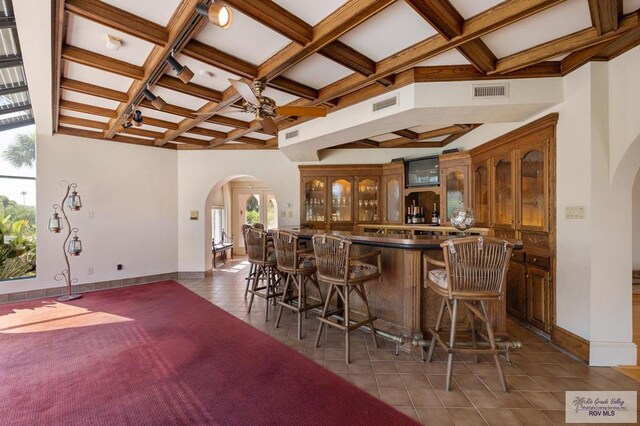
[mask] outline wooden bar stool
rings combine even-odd
[[[298,236],[286,231],[278,231],[273,238],[278,270],[285,279],[282,299],[278,301],[280,305],[275,326],[278,328],[284,307],[297,314],[298,330],[298,340],[302,339],[302,315],[307,311],[323,305],[322,294],[316,276],[316,264],[312,249],[300,250]],[[320,299],[319,303],[309,303],[307,297],[306,286],[310,281],[317,290]],[[296,289],[296,297],[289,291],[291,283]],[[291,303],[297,299],[297,306]]]
[[[345,363],[350,364],[350,332],[364,325],[369,324],[374,345],[377,349],[378,344],[375,332],[374,321],[376,317],[371,314],[364,286],[365,282],[381,279],[381,254],[379,250],[356,257],[351,255],[352,242],[347,239],[334,236],[322,235],[317,235],[312,238],[317,268],[317,273],[320,280],[330,285],[321,317],[317,318],[320,322],[314,347],[318,347],[324,325],[332,326],[341,330],[345,333]],[[367,317],[350,325],[350,299],[352,291],[356,293],[363,301]],[[330,311],[329,305],[334,292],[337,296],[338,306],[342,301],[342,305]],[[338,313],[344,314],[342,324],[329,318]],[[375,258],[376,264],[365,263],[360,260]]]
[[[276,260],[275,253],[272,246],[267,243],[268,237],[266,231],[254,228],[249,228],[245,232],[249,262],[254,266],[255,271],[249,292],[251,294],[248,309],[248,314],[251,311],[254,295],[265,299],[265,321],[268,321],[269,303],[272,298],[275,306],[275,298],[284,294],[276,290],[279,283],[279,277],[276,266]],[[264,286],[259,284],[264,277]]]
[[[250,263],[250,268],[247,277],[245,278],[246,282],[246,286],[244,296],[245,300],[247,296],[256,271],[253,263]],[[248,255],[248,249],[246,237],[246,231],[252,227],[251,225],[247,224],[243,224],[241,227],[241,231],[244,242],[244,247]]]
[[[468,353],[477,354],[488,354],[493,356],[504,392],[509,392],[498,356],[500,351],[497,347],[493,330],[486,306],[486,301],[497,300],[501,298],[513,245],[506,241],[489,237],[476,236],[449,240],[442,243],[444,262],[424,256],[425,285],[443,298],[434,328],[429,328],[432,338],[426,362],[431,362],[436,342],[448,353],[445,389],[449,392],[453,366],[454,353]],[[458,318],[458,306],[460,301],[465,305],[470,314],[471,347],[456,347],[456,331]],[[440,333],[445,307],[449,314],[451,325],[448,344],[441,337]],[[476,333],[475,318],[485,325],[487,334]],[[489,342],[489,348],[478,348],[476,334]],[[437,268],[428,268],[432,264]]]

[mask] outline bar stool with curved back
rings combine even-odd
[[[269,304],[270,299],[274,299],[275,306],[275,298],[283,294],[277,291],[279,280],[278,272],[276,266],[276,259],[274,250],[272,245],[268,244],[268,236],[266,231],[254,228],[250,228],[246,230],[246,238],[248,258],[250,263],[255,266],[255,273],[249,291],[251,295],[249,300],[248,313],[250,313],[255,295],[265,299],[265,321],[268,321]],[[259,284],[262,278],[264,278],[264,286]]]
[[[316,265],[312,249],[300,250],[298,235],[285,231],[278,231],[274,234],[273,239],[278,269],[282,275],[286,276],[282,299],[278,301],[280,305],[275,326],[278,327],[285,307],[297,314],[298,340],[302,339],[302,316],[307,311],[323,305],[322,293],[316,275]],[[317,290],[320,299],[319,303],[308,303],[306,286],[310,281]],[[290,294],[290,287],[291,283],[295,288],[297,295]],[[292,303],[297,298],[297,306]]]
[[[350,332],[364,325],[369,324],[374,345],[377,349],[378,345],[374,324],[376,317],[371,314],[364,286],[365,282],[381,279],[381,252],[377,251],[358,256],[352,256],[352,242],[344,238],[326,235],[317,235],[312,238],[316,261],[318,278],[329,285],[329,291],[326,297],[322,315],[318,318],[320,322],[315,343],[315,347],[319,346],[322,331],[325,324],[342,330],[345,334],[345,363],[350,364]],[[366,318],[351,324],[350,300],[352,291],[358,294],[364,304]],[[342,306],[330,311],[329,306],[331,299],[335,293],[339,305],[342,301]],[[329,318],[338,313],[344,314],[342,324]],[[377,262],[376,264],[365,263],[360,260],[375,258]]]
[[[425,285],[443,298],[434,328],[429,328],[432,338],[426,362],[431,362],[436,342],[448,352],[445,390],[450,390],[454,353],[474,353],[477,359],[477,354],[487,354],[493,356],[504,392],[509,392],[498,356],[500,351],[497,347],[493,330],[486,306],[486,301],[497,300],[501,298],[513,245],[506,241],[495,238],[479,236],[448,240],[442,243],[444,262],[424,256],[426,281]],[[469,312],[471,339],[471,347],[456,347],[456,331],[458,318],[458,305],[461,300]],[[489,348],[477,347],[475,322],[476,318],[486,326],[486,336],[476,333],[489,342]],[[445,308],[447,308],[451,322],[448,344],[439,335]],[[429,269],[429,264],[438,267]]]
[[[244,297],[246,298],[248,294],[250,286],[253,280],[255,273],[255,268],[253,263],[250,263],[250,268],[247,277],[245,278],[246,282],[246,285]],[[244,242],[244,247],[248,255],[248,249],[246,237],[246,231],[252,227],[251,225],[247,224],[243,224],[241,227],[241,231]]]

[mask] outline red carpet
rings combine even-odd
[[[124,425],[214,424],[225,425],[385,425],[416,424],[412,420],[291,349],[218,308],[175,282],[171,281],[86,294],[82,299],[62,304],[52,301],[36,301],[0,306],[0,423],[10,425]]]

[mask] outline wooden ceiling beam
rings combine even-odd
[[[596,29],[598,35],[606,34],[608,32],[617,30],[619,26],[619,22],[623,12],[623,0],[588,0],[592,23]]]
[[[432,130],[418,134],[416,134],[416,139],[412,139],[407,137],[401,137],[399,138],[381,142],[380,147],[386,148],[395,147],[399,147],[414,142],[426,139],[447,135],[468,132],[471,125],[466,125],[466,127],[462,127],[459,125],[453,125],[442,128]]]
[[[317,98],[319,92],[315,89],[292,80],[282,76],[278,76],[267,83],[268,86],[286,93],[302,98],[310,100]]]
[[[85,113],[87,114],[101,116],[110,118],[114,118],[117,116],[117,112],[106,108],[94,106],[76,102],[65,100],[60,100],[60,109],[73,111]]]
[[[191,145],[202,147],[207,147],[208,145],[208,141],[184,136],[179,136],[175,138],[172,142],[178,142],[182,144],[186,144]]]
[[[399,136],[412,140],[418,140],[419,138],[419,134],[408,129],[402,129],[392,132],[392,133],[398,136]]]
[[[174,130],[178,128],[178,124],[173,122],[168,121],[146,116],[143,113],[143,124],[166,129]]]
[[[639,28],[639,15],[634,13],[627,16],[621,21],[617,30],[608,32],[602,35],[598,35],[597,30],[593,28],[582,30],[532,48],[501,59],[497,62],[495,70],[487,74],[499,74],[512,71],[564,54],[580,49],[586,48],[606,41],[615,39],[619,37],[627,31]]]
[[[321,49],[318,53],[330,59],[351,70],[367,76],[375,73],[376,63],[366,56],[338,40],[336,40]],[[393,85],[393,80],[385,77],[378,82],[385,86]]]
[[[115,101],[124,102],[128,99],[126,93],[96,85],[75,80],[66,78],[62,78],[60,82],[60,87],[64,89],[72,91]]]
[[[190,129],[185,133],[190,133],[208,137],[215,138],[222,138],[226,136],[226,133],[210,129],[199,127],[194,127]]]
[[[139,80],[144,77],[144,69],[141,67],[84,49],[68,45],[64,45],[62,49],[62,58],[66,60],[106,71],[131,78]]]
[[[513,78],[530,78],[557,77],[561,76],[561,66],[559,61],[553,62],[544,62],[527,67],[508,73],[497,76],[488,76],[480,72],[474,67],[470,65],[447,66],[417,67],[413,68],[414,76],[414,82],[463,81],[482,80],[508,79]]]
[[[169,89],[181,93],[211,101],[219,102],[222,98],[222,93],[216,90],[192,83],[185,84],[180,79],[165,74],[160,77],[156,83],[157,86]]]
[[[277,32],[301,45],[304,45],[312,41],[313,36],[313,28],[305,22],[274,2],[269,0],[224,0],[227,4],[271,29]]]
[[[561,60],[561,70],[563,76],[575,70],[590,61],[608,46],[612,44],[615,40],[607,40],[607,41],[582,49],[575,51]]]
[[[111,139],[106,139],[102,132],[96,132],[88,130],[73,128],[60,125],[56,133],[65,135],[102,140],[145,146],[154,147],[153,140],[149,139],[137,138],[129,137],[121,135],[116,135]],[[175,145],[172,144],[161,148],[170,149],[176,149]]]
[[[258,67],[258,78],[269,80],[281,74],[289,68],[305,59],[339,38],[344,34],[392,4],[396,0],[350,0],[333,13],[322,21],[313,28],[313,39],[304,46],[292,42]]]
[[[596,60],[610,60],[623,53],[637,46],[640,42],[640,29],[636,29],[631,31],[619,38],[615,40],[610,44],[602,49],[594,58]]]
[[[67,11],[77,15],[152,43],[162,45],[168,41],[168,31],[162,26],[131,13],[110,5],[102,1],[96,0],[65,0],[65,7]]]
[[[58,122],[60,123],[73,125],[85,127],[93,128],[101,130],[105,130],[109,127],[107,123],[103,122],[76,117],[60,114]]]
[[[380,145],[381,144],[377,141],[376,141],[369,139],[363,139],[352,142],[354,143],[370,147],[374,148],[378,148]]]
[[[185,46],[182,53],[201,62],[208,64],[245,78],[254,79],[258,76],[258,68],[254,65],[241,59],[201,42],[197,40],[190,40]]]

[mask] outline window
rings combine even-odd
[[[36,266],[36,216],[35,135],[33,125],[0,132],[0,281],[35,276]]]
[[[224,231],[225,221],[225,211],[223,207],[212,207],[212,237],[214,242],[220,242],[222,239],[222,232]]]

